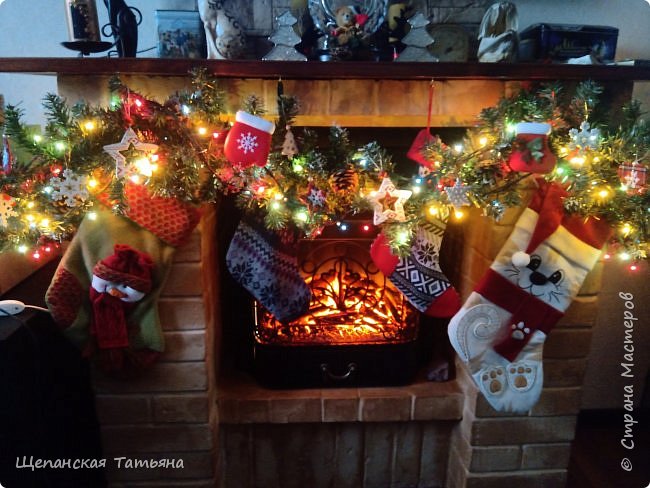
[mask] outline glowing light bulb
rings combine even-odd
[[[43,228],[48,228],[50,224],[50,220],[46,218],[41,220],[40,225]]]
[[[437,216],[439,213],[439,209],[437,206],[433,205],[431,205],[428,209],[429,214],[433,216]]]
[[[50,195],[53,191],[53,187],[49,186],[47,186],[43,188],[43,193]]]
[[[152,176],[153,172],[157,169],[157,165],[152,163],[149,158],[143,157],[135,161],[134,165],[139,173],[144,176],[148,177]]]
[[[46,246],[44,249],[44,250],[46,253],[50,253],[52,249],[51,248],[50,246]]]
[[[85,131],[89,132],[93,131],[96,127],[95,121],[89,120],[83,123],[83,127]]]
[[[308,214],[307,212],[303,210],[299,210],[294,215],[296,220],[302,222],[307,222],[308,220]]]
[[[397,234],[396,238],[397,242],[402,245],[408,243],[409,239],[409,233],[406,231],[401,231]]]
[[[35,220],[35,219],[34,215],[30,214],[29,213],[26,217],[26,220],[30,222],[36,221]]]
[[[35,251],[32,256],[34,259],[39,260],[41,256],[39,252],[37,251]]]
[[[274,210],[279,210],[281,208],[281,204],[277,201],[276,201],[272,203],[271,208]]]
[[[606,260],[607,260],[611,259],[611,255],[609,253],[605,253],[607,254],[604,254],[603,258]]]
[[[42,136],[38,134],[35,134],[33,137],[34,142],[38,144],[38,143],[42,142]]]
[[[198,134],[202,136],[204,136],[206,135],[208,131],[206,127],[199,127],[197,130]]]
[[[93,221],[97,219],[97,216],[96,212],[88,212],[87,215],[88,218]]]
[[[340,230],[344,232],[348,230],[348,225],[344,223],[343,222],[340,226]]]
[[[257,189],[257,193],[259,194],[263,194],[266,190],[266,187],[262,185],[260,185]]]
[[[630,265],[629,269],[632,271],[636,271],[637,270],[637,266],[635,264],[631,264],[633,265]]]
[[[133,175],[129,178],[132,183],[136,184],[140,184],[141,181],[139,175]]]
[[[139,108],[141,108],[143,106],[143,102],[139,99],[136,98],[134,101],[134,104]]]
[[[57,151],[64,151],[66,147],[65,143],[60,141],[57,141],[54,146]]]
[[[189,106],[185,104],[181,106],[181,112],[185,115],[189,115],[191,112],[191,110]]]
[[[604,199],[608,197],[609,195],[609,191],[606,189],[602,189],[598,192],[598,196],[602,199]]]
[[[455,218],[459,220],[463,218],[464,217],[464,213],[460,210],[455,210],[454,214]]]
[[[24,254],[27,252],[28,248],[26,245],[22,244],[17,247],[17,251],[22,254]]]
[[[630,259],[631,258],[630,254],[626,252],[621,252],[623,253],[619,254],[619,258],[624,261],[626,261]]]
[[[487,137],[483,136],[479,138],[479,145],[482,147],[486,146],[488,142],[488,141]]]
[[[417,185],[414,185],[412,188],[413,195],[414,194],[419,194],[421,191],[421,187]]]
[[[274,194],[274,198],[276,201],[280,201],[283,200],[284,197],[282,193],[278,192]]]
[[[97,187],[99,183],[98,182],[96,179],[92,178],[88,180],[87,185],[89,188],[93,189]]]
[[[632,231],[633,229],[631,225],[627,223],[626,224],[625,223],[621,229],[621,233],[622,232],[624,236],[628,236]]]
[[[557,168],[556,166],[556,172],[559,176],[560,175],[564,174],[565,170],[563,167],[558,166]]]
[[[33,209],[35,207],[35,203],[31,201],[29,202],[28,202],[26,206],[27,206],[28,209]]]
[[[366,224],[364,225],[362,226],[364,227],[362,227],[365,232],[366,232],[370,230],[370,226]]]
[[[585,158],[581,156],[575,156],[570,159],[570,163],[575,166],[581,166],[584,164],[585,160]]]
[[[459,143],[455,144],[454,144],[453,148],[456,153],[461,153],[463,149],[463,145]]]

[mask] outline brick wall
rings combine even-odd
[[[213,235],[214,213],[207,208],[199,230],[194,233],[189,242],[176,252],[169,278],[162,292],[158,305],[167,348],[158,363],[138,377],[118,381],[95,372],[96,404],[101,430],[110,486],[135,488],[148,486],[165,487],[213,487],[214,483],[217,427],[214,396],[216,387],[214,361],[215,338],[214,333],[214,279],[218,272],[202,274],[202,268],[213,266],[213,259],[209,251],[213,246],[201,245],[201,240]],[[183,460],[183,468],[125,468],[125,459],[118,469],[117,456],[135,460],[166,459]]]
[[[465,393],[463,419],[452,432],[447,487],[488,488],[506,486],[510,488],[548,487],[553,488],[565,485],[571,445],[575,432],[576,419],[580,408],[581,388],[591,341],[592,328],[595,322],[603,263],[599,263],[587,277],[578,295],[561,320],[550,333],[544,345],[544,387],[539,401],[528,413],[519,415],[495,412],[478,391],[466,367],[458,362],[458,382]],[[465,242],[462,256],[452,263],[453,272],[460,278],[462,297],[467,297],[491,262],[510,233],[523,208],[509,210],[502,221],[495,224],[474,212],[468,221],[452,230],[450,241],[461,239]]]

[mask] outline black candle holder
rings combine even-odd
[[[68,41],[60,43],[65,47],[75,51],[79,51],[79,57],[87,56],[91,54],[105,51],[109,49],[113,46],[113,43],[105,41]]]

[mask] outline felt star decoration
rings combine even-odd
[[[137,150],[148,154],[155,153],[158,149],[158,145],[150,143],[146,143],[140,140],[135,132],[129,127],[125,132],[120,142],[104,146],[104,151],[110,155],[116,162],[116,174],[117,178],[122,178],[126,175],[127,171],[126,165],[127,161],[126,157],[122,152],[128,151],[132,147]]]
[[[454,186],[444,188],[448,196],[449,201],[456,210],[460,207],[467,205],[471,205],[467,195],[468,191],[467,187],[461,183],[460,178],[457,178]]]
[[[373,203],[374,211],[374,215],[373,222],[375,226],[389,220],[404,221],[406,220],[403,204],[410,198],[412,192],[407,190],[397,190],[390,178],[384,178],[378,190],[371,193],[369,200]]]

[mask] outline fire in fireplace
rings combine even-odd
[[[301,241],[298,259],[301,272],[313,294],[308,313],[290,323],[281,323],[257,303],[255,309],[254,350],[256,375],[261,383],[272,387],[351,386],[378,384],[400,384],[410,381],[417,367],[416,350],[419,328],[418,313],[372,262],[369,252],[373,227],[366,220],[355,220],[327,229],[317,239]]]

